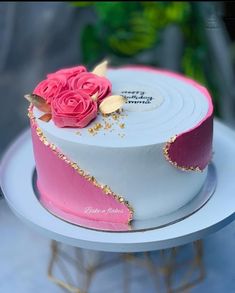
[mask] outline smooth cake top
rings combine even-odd
[[[204,88],[192,80],[177,74],[165,71],[157,70],[151,68],[134,66],[128,67],[108,69],[106,76],[112,85],[112,95],[121,95],[126,98],[126,102],[119,113],[114,113],[107,115],[100,114],[89,125],[83,128],[60,128],[55,125],[52,120],[47,123],[38,119],[43,113],[34,107],[34,113],[39,127],[46,133],[64,140],[84,144],[108,147],[128,147],[149,145],[159,143],[164,143],[172,137],[187,131],[198,125],[207,115],[210,110],[211,99],[205,93]]]

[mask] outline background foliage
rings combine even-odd
[[[80,8],[89,6],[95,13],[97,18],[95,22],[87,25],[82,32],[81,43],[84,63],[92,65],[98,62],[102,59],[108,57],[113,65],[129,63],[142,63],[137,57],[143,52],[149,52],[161,44],[164,31],[167,26],[173,24],[177,25],[180,29],[183,35],[184,41],[184,47],[181,61],[179,71],[192,78],[209,88],[214,98],[215,112],[219,116],[219,110],[217,104],[218,98],[218,94],[213,77],[208,71],[210,67],[208,63],[208,50],[204,35],[202,22],[200,16],[196,3],[192,2],[166,2],[162,1],[152,2],[138,2],[72,2],[73,5]],[[159,66],[157,58],[152,58],[147,65]]]

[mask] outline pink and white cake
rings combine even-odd
[[[37,185],[41,199],[49,207],[85,221],[94,221],[107,223],[111,225],[114,223],[124,227],[132,220],[142,220],[154,218],[172,213],[186,204],[196,196],[204,184],[207,174],[207,167],[212,155],[213,111],[212,99],[206,88],[190,79],[175,73],[143,66],[128,66],[117,68],[108,68],[105,61],[89,73],[83,65],[60,70],[51,74],[35,88],[34,93],[26,96],[30,101],[29,113],[37,174]]]

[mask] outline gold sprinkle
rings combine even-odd
[[[103,191],[107,194],[111,194],[112,193],[110,188],[106,185],[103,187]]]
[[[111,117],[115,120],[118,120],[119,116],[117,113],[112,113]]]
[[[101,123],[95,123],[94,128],[95,131],[97,131],[103,127]]]
[[[88,128],[88,131],[90,134],[94,134],[94,129],[92,128]]]
[[[79,173],[81,176],[85,176],[85,172],[78,167],[78,169],[77,169]]]
[[[55,145],[51,145],[51,148],[54,152],[56,150],[56,146]]]
[[[92,127],[88,128],[88,132],[93,135],[93,136],[97,134],[98,132],[103,126],[101,123],[94,123],[96,124]]]
[[[71,167],[73,167],[75,169],[79,168],[78,167],[76,163],[71,163]]]
[[[105,129],[106,130],[111,128],[111,124],[107,122],[105,122],[104,130]]]
[[[125,127],[125,123],[121,123],[120,125],[119,123],[120,128],[124,129]]]

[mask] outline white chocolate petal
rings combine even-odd
[[[97,101],[97,100],[99,93],[97,92],[91,96],[92,100]]]
[[[97,74],[95,75],[101,76],[101,77],[106,75],[108,63],[108,61],[106,60],[96,66],[93,70],[92,73]]]
[[[119,95],[113,95],[104,99],[101,103],[99,107],[99,110],[104,114],[109,114],[116,111],[122,107],[125,102],[126,101],[124,97]]]

